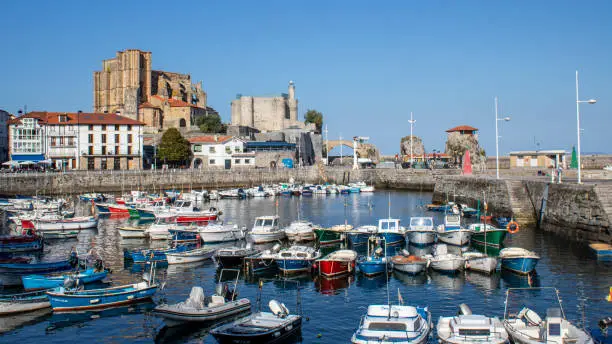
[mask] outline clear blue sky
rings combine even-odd
[[[191,74],[194,80],[202,80],[211,106],[219,111],[226,122],[230,120],[230,103],[237,93],[257,95],[286,92],[288,80],[295,80],[301,118],[309,107],[323,112],[332,137],[368,136],[386,154],[398,153],[400,136],[409,135],[409,111],[415,111],[415,134],[423,137],[427,151],[443,148],[447,128],[466,123],[480,129],[480,139],[489,156],[495,154],[493,96],[499,96],[501,114],[512,114],[512,121],[501,123],[501,152],[536,148],[534,140],[540,142],[540,149],[570,149],[576,143],[575,70],[579,69],[581,98],[597,98],[597,105],[582,105],[583,151],[611,152],[612,105],[612,1],[206,1],[2,1],[0,27],[2,50],[0,54],[0,108],[15,113],[27,103],[28,110],[71,111],[92,111],[92,72],[101,68],[101,60],[113,57],[118,49],[135,48],[153,52],[153,68]]]

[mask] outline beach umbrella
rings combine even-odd
[[[45,164],[49,165],[53,164],[53,161],[50,159],[45,159],[47,160],[43,160],[36,163],[41,164]]]
[[[8,161],[3,163],[2,164],[2,165],[7,166],[17,166],[20,164],[16,161]]]
[[[22,161],[24,162],[20,162],[19,165],[33,165],[36,163],[33,161]]]

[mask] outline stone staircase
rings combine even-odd
[[[602,185],[596,185],[594,188],[596,194],[607,216],[608,224],[612,221],[612,184],[604,184]]]
[[[519,180],[507,180],[505,181],[508,191],[509,200],[514,219],[521,225],[526,224],[536,224],[535,211],[523,182]]]

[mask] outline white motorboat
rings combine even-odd
[[[32,220],[22,220],[22,228],[26,229],[30,228],[35,229],[38,231],[46,231],[69,230],[79,230],[84,229],[97,228],[98,224],[98,220],[96,218],[88,216],[78,217],[63,219],[53,219],[39,218]]]
[[[145,235],[152,240],[167,240],[170,238],[170,234],[169,229],[173,229],[177,227],[176,220],[176,215],[172,214],[157,214],[155,222],[150,225],[145,231]]]
[[[465,260],[465,269],[477,271],[487,273],[491,273],[495,271],[497,267],[498,263],[497,258],[489,256],[483,253],[479,252],[464,252],[463,256]]]
[[[314,231],[315,227],[312,222],[301,220],[293,221],[288,227],[284,228],[285,233],[290,241],[297,242],[307,241],[311,241],[315,240],[315,235]]]
[[[448,317],[440,317],[437,326],[437,333],[440,343],[449,344],[468,344],[472,343],[493,344],[503,344],[508,342],[508,334],[499,318],[495,317],[487,317],[483,315],[473,315],[471,311],[467,305],[461,303],[459,315]]]
[[[386,219],[379,219],[378,224],[377,233],[377,237],[384,238],[388,245],[391,245],[399,243],[405,243],[405,238],[406,228],[400,225],[400,219],[395,219],[388,218]]]
[[[366,316],[364,316],[358,329],[352,336],[351,342],[358,344],[381,343],[387,344],[388,343],[427,343],[430,332],[432,328],[431,315],[427,308],[399,305],[369,305]]]
[[[443,272],[453,273],[463,269],[465,264],[465,259],[461,256],[454,254],[448,253],[447,246],[444,244],[439,244],[435,247],[433,256],[430,255],[425,257],[429,260],[429,265],[435,270]]]
[[[256,218],[254,225],[252,229],[248,234],[252,242],[256,243],[260,243],[271,242],[284,239],[286,235],[284,231],[279,228],[279,216],[261,216]]]
[[[438,225],[437,232],[438,240],[451,245],[460,246],[466,245],[469,243],[472,233],[472,231],[461,226],[461,216],[458,214],[447,213],[445,216],[444,224]]]
[[[181,264],[197,262],[206,260],[211,258],[214,254],[216,250],[214,248],[206,247],[195,249],[193,250],[176,252],[170,253],[166,253],[168,264]]]
[[[220,224],[210,224],[206,226],[199,226],[198,229],[202,242],[206,244],[232,241],[241,240],[245,238],[246,234],[246,227],[240,227],[237,225],[226,224],[228,225]]]
[[[226,284],[219,282],[216,287],[215,293],[209,297],[205,297],[203,288],[198,286],[192,287],[189,298],[186,301],[171,305],[163,304],[155,308],[154,312],[158,315],[164,318],[164,322],[169,326],[175,326],[188,323],[217,321],[230,316],[250,312],[251,303],[247,298],[236,299],[236,290],[238,278],[240,274],[240,270],[229,270],[237,273],[236,281],[234,284],[234,290],[230,291]],[[228,269],[223,269],[218,280],[222,282],[223,273]]]
[[[435,240],[436,236],[436,232],[434,228],[434,221],[432,217],[411,217],[409,227],[407,233],[408,240],[411,245],[426,245],[433,244]]]
[[[428,260],[424,258],[412,255],[409,255],[408,251],[402,249],[402,255],[398,255],[391,258],[391,261],[394,269],[403,272],[411,274],[417,274],[425,270],[428,264]]]
[[[556,288],[548,287],[542,287],[538,288],[509,288],[506,293],[506,298],[503,324],[512,341],[517,344],[555,344],[559,343],[592,344],[594,340],[583,330],[578,328],[566,319],[559,297],[559,292]],[[513,304],[510,296],[521,293],[523,297],[525,293],[534,290],[554,290],[558,307],[547,309],[546,316],[543,320],[534,310],[524,307],[517,313],[510,313],[509,306]]]

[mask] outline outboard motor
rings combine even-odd
[[[409,251],[405,249],[402,249],[401,251],[402,255],[406,256],[406,257],[410,255]]]
[[[66,277],[63,282],[63,287],[66,289],[72,289],[76,287],[76,280],[71,277]]]
[[[95,271],[103,271],[104,269],[104,264],[102,260],[100,259],[96,259],[95,264],[94,262],[94,267]]]
[[[217,283],[215,287],[215,294],[219,296],[224,296],[224,284],[222,283]]]
[[[275,244],[272,248],[272,252],[274,253],[278,253],[280,251],[281,247],[281,245],[277,243],[278,244]]]
[[[472,312],[468,305],[464,303],[463,303],[459,305],[459,308],[458,315],[471,315],[472,313]]]
[[[608,327],[612,326],[612,315],[611,317],[607,317],[602,319],[598,322],[599,327],[601,331],[604,336],[607,336],[608,332]]]

